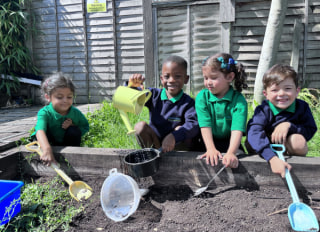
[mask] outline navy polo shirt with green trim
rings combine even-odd
[[[247,113],[248,111],[247,106],[247,102],[244,97],[241,93],[235,90],[230,86],[229,90],[224,97],[218,98],[207,89],[204,89],[199,92],[196,98],[196,110],[200,128],[203,127],[210,127],[214,138],[223,139],[227,139],[231,137],[231,131],[236,130],[241,131],[245,133],[246,129]]]
[[[260,105],[256,107],[253,117],[248,121],[247,132],[247,139],[250,145],[254,151],[262,156],[265,160],[269,161],[272,157],[276,155],[270,147],[270,142],[271,142],[269,138],[272,134],[275,128],[280,124],[284,122],[289,122],[290,124],[289,130],[287,136],[294,134],[299,134],[303,135],[307,142],[309,141],[317,131],[317,127],[311,111],[308,104],[304,101],[300,99],[296,99],[287,109],[280,109],[276,107],[267,100],[264,100]]]
[[[168,99],[165,89],[152,88],[148,88],[152,94],[151,98],[147,101],[145,105],[149,110],[150,126],[154,131],[157,135],[161,141],[171,132],[175,138],[176,144],[185,140],[193,138],[200,133],[200,127],[199,129],[195,108],[195,103],[193,99],[182,91],[176,96],[170,99]],[[181,127],[177,130],[174,129],[179,126]]]

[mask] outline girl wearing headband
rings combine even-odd
[[[204,79],[204,85],[206,88],[200,91],[196,98],[196,110],[199,124],[206,149],[206,153],[200,158],[206,158],[208,164],[214,166],[218,164],[219,159],[222,159],[222,163],[228,167],[235,168],[238,166],[238,160],[236,155],[241,147],[241,139],[246,130],[247,112],[247,103],[244,97],[241,93],[242,89],[248,87],[245,83],[246,75],[242,64],[234,60],[230,54],[220,53],[206,58],[202,61],[202,71]],[[224,157],[221,153],[225,153]]]

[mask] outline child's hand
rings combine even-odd
[[[140,74],[134,74],[130,76],[128,84],[129,87],[141,87],[141,86],[145,79],[144,76],[143,76]]]
[[[40,154],[40,159],[45,165],[50,166],[52,162],[55,162],[56,164],[56,161],[53,154],[51,146],[48,141],[45,131],[41,130],[38,130],[36,134],[37,139],[40,145],[42,152],[41,156]]]
[[[40,156],[40,160],[42,160],[42,161],[46,166],[50,166],[52,162],[55,162],[56,164],[56,161],[53,154],[51,147],[47,148],[49,149],[43,149],[42,155]]]
[[[206,152],[206,153],[201,156],[201,160],[202,158],[206,158],[206,162],[207,164],[211,164],[211,166],[213,166],[218,165],[219,159],[222,159],[223,158],[221,154],[218,150],[214,149],[215,150],[210,150]]]
[[[285,176],[285,169],[291,170],[291,165],[284,161],[280,159],[276,156],[273,156],[269,161],[269,162],[271,166],[272,172],[276,174],[280,174],[283,179]]]
[[[285,144],[288,132],[290,127],[290,123],[288,122],[283,122],[276,126],[271,136],[271,139],[272,143],[281,144]]]
[[[162,151],[164,152],[168,152],[173,150],[175,146],[175,138],[171,132],[170,134],[169,134],[163,139],[162,144]]]
[[[238,159],[236,155],[232,153],[228,153],[223,156],[222,163],[227,167],[233,168],[237,168],[238,166]]]
[[[62,127],[63,129],[67,129],[68,127],[72,125],[72,120],[69,118],[68,118],[63,122]]]

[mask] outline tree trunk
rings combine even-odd
[[[254,108],[256,104],[261,104],[264,98],[263,93],[263,83],[262,81],[264,73],[275,63],[278,50],[282,33],[282,30],[287,8],[287,0],[272,0],[268,20],[260,57],[255,80],[254,91]]]

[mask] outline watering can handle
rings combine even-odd
[[[152,95],[151,91],[149,89],[146,89],[141,91],[142,93],[146,93],[147,95],[146,96],[145,103],[149,100]]]
[[[151,91],[148,89],[144,89],[146,90],[138,91],[137,90],[137,94],[131,97],[133,98],[131,100],[135,99],[137,96],[141,96],[142,94],[146,94],[146,96],[145,100],[143,104],[144,104],[149,100],[152,95]]]
[[[145,102],[146,102],[150,99],[151,95],[152,95],[150,90],[148,89],[144,89],[141,91],[142,92],[138,94],[144,93],[148,94],[147,93],[149,94],[146,96]],[[132,86],[132,82],[129,81],[128,83],[128,87],[131,88]]]
[[[291,193],[292,198],[294,203],[298,203],[299,202],[299,198],[293,181],[289,170],[286,167],[285,174],[285,175],[289,189]],[[277,153],[278,157],[283,161],[285,161],[285,157],[284,159],[283,153],[285,150],[285,146],[281,144],[271,144],[270,146],[272,150],[276,153]],[[274,148],[279,148],[282,150],[277,150]]]

